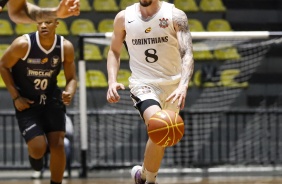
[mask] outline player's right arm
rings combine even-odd
[[[47,20],[59,18],[64,18],[75,15],[75,16],[79,15],[80,11],[80,7],[79,0],[62,0],[57,7],[51,8],[41,8],[33,4],[26,2],[26,0],[9,0],[8,4],[8,8],[9,18],[16,23],[30,23],[41,22]]]
[[[27,52],[28,48],[28,42],[26,37],[22,36],[17,38],[13,41],[13,42],[4,53],[2,57],[1,59],[0,57],[0,73],[3,80],[11,96],[14,101],[16,108],[20,111],[30,107],[29,103],[33,103],[33,102],[25,98],[21,97],[16,87],[12,76],[10,70],[18,61],[19,59],[24,58]],[[23,70],[25,69],[24,67]]]
[[[124,89],[124,85],[120,83],[117,82],[117,75],[120,65],[120,53],[122,48],[126,33],[125,30],[125,23],[124,10],[123,10],[116,15],[114,22],[114,27],[110,48],[108,54],[107,61],[108,81],[109,89],[108,87],[107,98],[108,102],[113,103],[115,103],[119,101],[120,97],[117,91],[117,90],[122,89]]]

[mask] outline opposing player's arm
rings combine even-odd
[[[8,4],[8,8],[9,18],[16,23],[27,23],[42,22],[42,21],[54,19],[59,18],[64,18],[75,15],[76,16],[80,14],[79,0],[62,0],[57,7],[51,8],[41,8],[37,6],[30,3],[26,2],[26,0],[9,0]]]
[[[64,68],[64,72],[66,80],[66,85],[63,96],[63,102],[67,105],[69,105],[76,91],[77,85],[77,80],[76,69],[74,61],[75,56],[74,55],[74,48],[71,42],[67,40],[64,40],[64,60],[63,64]]]
[[[12,43],[5,52],[0,60],[0,72],[4,82],[13,99],[17,98],[19,95],[19,93],[15,86],[14,81],[11,74],[10,69],[11,68],[17,63],[19,59],[24,58],[28,50],[29,45],[26,37],[25,36],[21,36],[14,40]]]
[[[177,33],[177,37],[179,45],[179,51],[181,56],[182,62],[182,67],[181,80],[179,85],[186,86],[187,89],[193,73],[194,67],[193,52],[192,43],[192,39],[190,31],[188,25],[188,20],[186,14],[182,11],[174,7],[173,12],[173,20],[175,29]]]
[[[108,53],[107,62],[108,77],[108,81],[109,83],[116,82],[116,79],[117,73],[119,69],[120,63],[120,53],[123,45],[124,37],[125,39],[124,11],[120,11],[116,16],[114,22],[114,28],[111,43],[110,48]]]
[[[53,17],[49,19],[54,19],[56,15],[56,11],[55,8],[51,9],[44,9],[30,3],[26,2],[26,0],[10,0],[7,5],[8,9],[9,16],[13,22],[14,21],[16,23],[34,23],[38,20],[39,21],[40,20],[41,21],[40,17],[42,17],[42,15],[46,15],[48,17]]]

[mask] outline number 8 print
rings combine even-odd
[[[157,61],[158,61],[158,56],[156,55],[157,51],[154,49],[147,49],[144,54],[146,55],[146,61],[149,63],[153,63]],[[152,52],[154,53],[151,53]]]

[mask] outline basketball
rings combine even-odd
[[[163,147],[168,147],[173,146],[179,142],[182,138],[184,134],[184,122],[180,115],[177,113],[173,111],[169,110],[161,110],[154,114],[149,120],[147,127],[148,136],[154,143]]]

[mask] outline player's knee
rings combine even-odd
[[[34,146],[29,148],[29,154],[32,158],[37,159],[39,159],[43,157],[46,152],[47,147],[42,145],[37,145],[39,146]]]
[[[48,139],[48,144],[51,152],[54,151],[59,151],[64,149],[64,141],[65,133],[63,132],[52,132],[47,135]]]
[[[46,140],[40,137],[37,137],[28,142],[28,146],[29,154],[32,158],[37,159],[42,158],[46,152],[47,148],[47,145]]]
[[[64,139],[63,138],[58,141],[54,143],[50,144],[50,146],[49,146],[52,153],[52,150],[57,151],[63,151],[65,149],[64,144]]]

